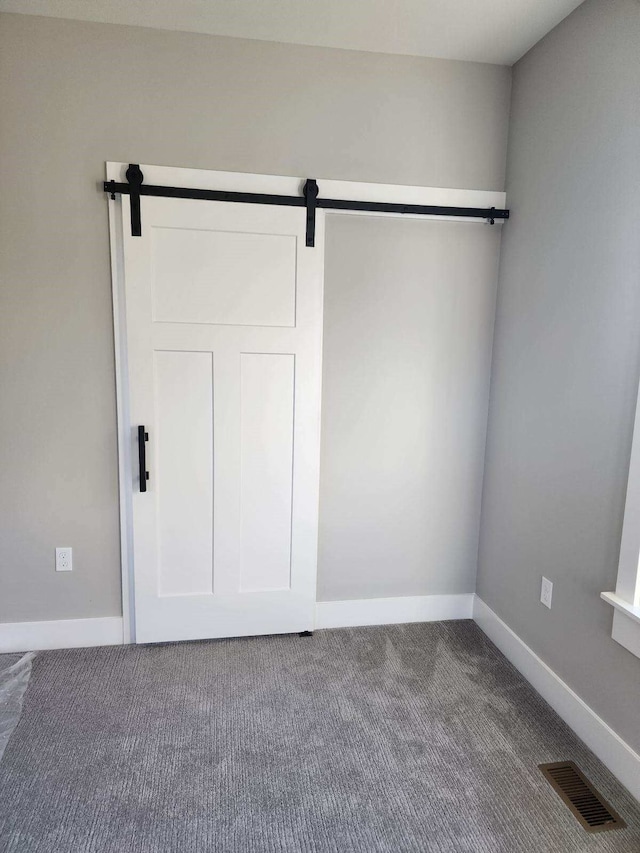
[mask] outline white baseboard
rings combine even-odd
[[[473,617],[480,628],[535,689],[608,768],[636,799],[640,800],[640,756],[624,741],[539,657],[479,597],[475,596]]]
[[[105,617],[84,619],[29,622],[0,623],[0,653],[33,651],[123,644],[123,619],[119,617]]]
[[[435,595],[373,599],[330,601],[317,602],[315,627],[319,629],[449,620],[472,619],[474,594],[465,594]]]
[[[459,594],[321,602],[316,605],[316,628],[329,628],[462,619],[472,619],[474,594]],[[117,616],[105,618],[32,622],[0,623],[0,653],[123,644],[123,619]]]

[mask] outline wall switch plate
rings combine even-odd
[[[551,610],[552,602],[553,584],[550,580],[543,576],[542,579],[541,592],[540,601],[547,607]]]
[[[72,547],[58,547],[55,549],[56,559],[56,571],[62,572],[63,571],[72,571]]]

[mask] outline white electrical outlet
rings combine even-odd
[[[72,571],[72,547],[58,547],[55,549],[56,559],[56,571],[62,572],[67,571]]]
[[[543,576],[542,579],[541,592],[540,601],[547,607],[551,609],[552,604],[553,584],[550,580]]]

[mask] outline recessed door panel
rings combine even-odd
[[[158,520],[158,591],[160,595],[211,594],[213,587],[213,539],[212,530],[213,508],[213,409],[212,354],[197,352],[161,352],[155,352],[156,416],[155,440],[156,448],[156,493]]]
[[[153,257],[153,318],[158,322],[204,323],[255,326],[294,326],[296,289],[296,237],[292,235],[247,233],[215,230],[155,227],[152,231]]]
[[[240,546],[241,588],[243,592],[265,590],[289,589],[290,585],[292,482],[294,420],[294,378],[295,356],[287,354],[242,353],[241,358],[241,496]]]

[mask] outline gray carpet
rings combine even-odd
[[[310,853],[462,851],[473,853],[574,853],[578,851],[640,851],[640,808],[470,621],[316,632],[310,639],[291,636],[140,647],[121,647],[44,653],[36,657],[22,715],[0,765],[0,850],[57,853],[202,853]],[[541,776],[537,763],[574,758],[630,824],[629,829],[588,836]]]

